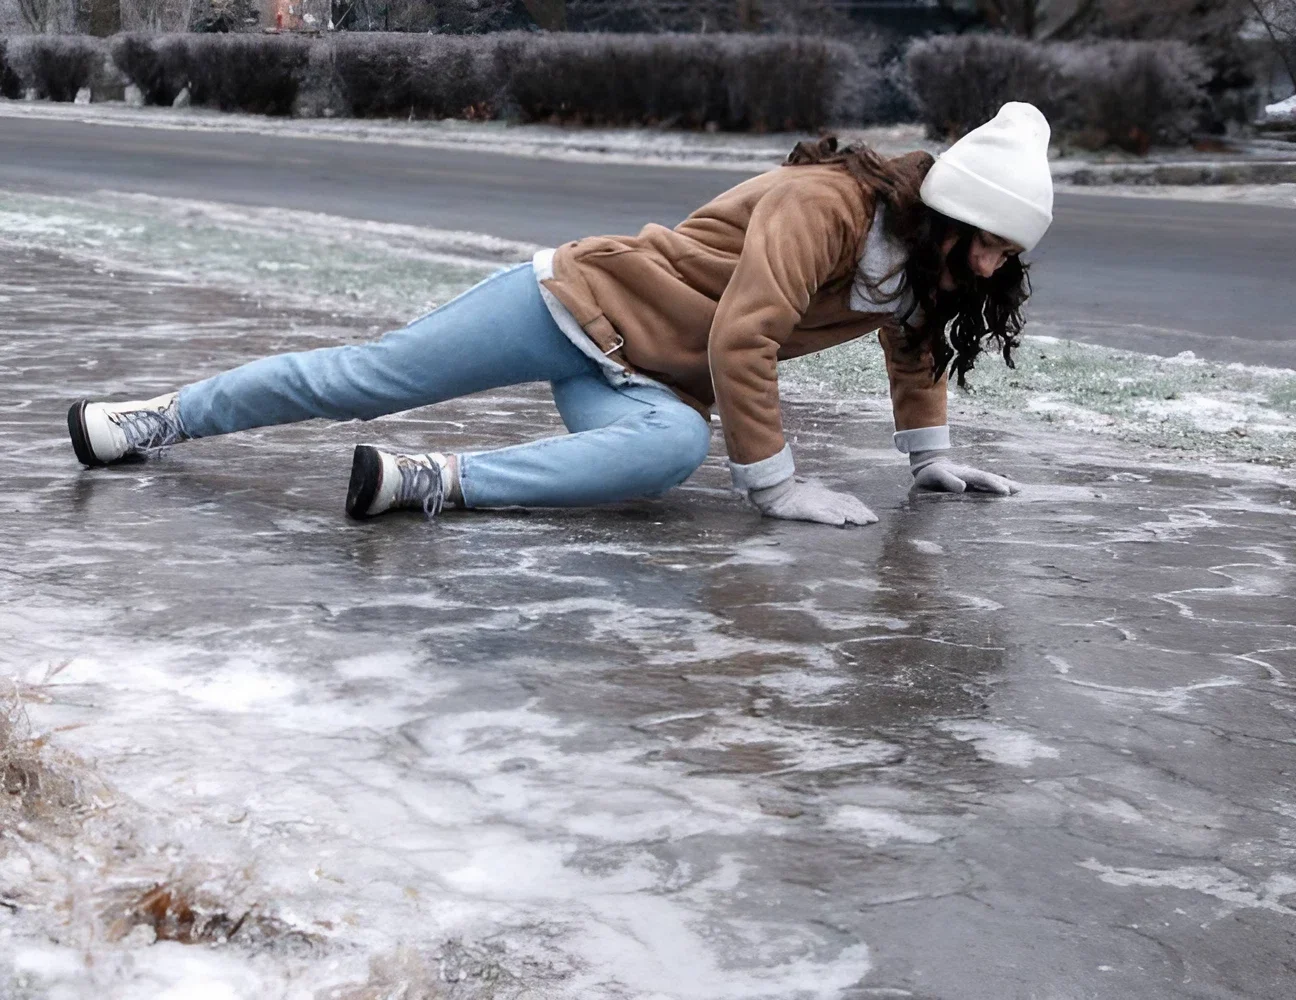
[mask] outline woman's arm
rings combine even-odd
[[[896,431],[894,441],[898,450],[908,455],[915,484],[921,488],[945,492],[962,493],[969,490],[1004,495],[1018,492],[1020,486],[1010,480],[972,467],[954,463],[948,457],[951,442],[947,419],[948,376],[944,374],[934,381],[931,350],[910,347],[902,330],[885,327],[879,334],[887,365]]]
[[[777,372],[778,352],[800,321],[817,289],[833,274],[851,237],[852,223],[845,200],[822,197],[808,197],[788,183],[770,190],[758,203],[750,219],[739,263],[719,303],[710,332],[708,351],[715,396],[736,485],[747,490],[769,486],[792,475],[793,463],[783,434]]]
[[[874,523],[878,518],[856,498],[794,478],[795,464],[783,433],[777,374],[778,353],[804,315],[814,294],[831,276],[853,240],[854,227],[847,201],[828,197],[807,197],[787,184],[767,193],[752,214],[737,268],[720,301],[710,333],[709,360],[717,406],[721,416],[733,480],[767,516],[837,525]]]
[[[939,380],[933,378],[933,356],[928,348],[911,346],[904,331],[894,327],[885,327],[879,331],[879,340],[883,349],[888,376],[895,426],[895,446],[904,453],[950,447],[947,421],[947,397],[948,375],[943,373]]]

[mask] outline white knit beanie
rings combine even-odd
[[[1052,222],[1053,185],[1047,156],[1051,130],[1045,116],[1032,104],[1015,102],[1004,105],[995,118],[964,136],[938,158],[921,187],[921,200],[929,207],[949,217],[970,224],[1031,250],[1038,244]]]

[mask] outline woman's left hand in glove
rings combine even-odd
[[[1005,496],[1020,492],[1020,484],[998,475],[950,461],[944,451],[921,451],[910,453],[910,465],[916,486],[929,490],[956,493],[963,493],[968,490]]]

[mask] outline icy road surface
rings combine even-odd
[[[142,269],[147,240],[103,232],[97,252],[70,215],[6,249],[0,269],[0,443],[9,459],[0,495],[0,670],[9,704],[0,753],[0,995],[17,1000],[497,998],[909,998],[963,1000],[1041,997],[1290,998],[1296,988],[1296,698],[1296,494],[1282,469],[1204,464],[1107,435],[1073,434],[969,411],[959,434],[977,460],[1034,485],[1010,501],[910,495],[883,406],[804,395],[786,406],[802,470],[860,494],[883,522],[855,532],[763,521],[728,493],[721,455],[666,499],[592,511],[396,516],[360,526],[341,517],[351,444],[364,439],[413,448],[500,445],[559,428],[543,392],[505,391],[363,425],[308,424],[183,445],[161,460],[98,472],[80,471],[65,440],[64,409],[76,395],[145,395],[253,356],[371,335],[341,308],[348,290],[309,284],[341,251],[295,260],[264,232],[225,260],[196,233],[167,276]],[[431,299],[489,266],[445,245],[416,244]],[[803,372],[807,386],[873,377],[864,353],[847,366]],[[300,275],[297,299],[265,280],[261,261]],[[384,285],[370,312],[414,304]],[[380,251],[357,236],[354,271]],[[137,251],[133,269],[93,261]]]

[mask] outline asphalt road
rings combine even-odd
[[[432,150],[384,144],[114,127],[79,123],[0,119],[0,187],[77,195],[103,189],[319,211],[357,218],[471,231],[550,245],[593,233],[633,232],[648,221],[674,224],[696,206],[746,175],[740,172],[669,167],[560,163],[488,153]],[[1036,292],[1031,315],[1036,330],[1160,354],[1189,350],[1214,359],[1296,367],[1295,300],[1291,261],[1296,260],[1296,213],[1272,208],[1064,194],[1058,197],[1055,227],[1037,253]]]

